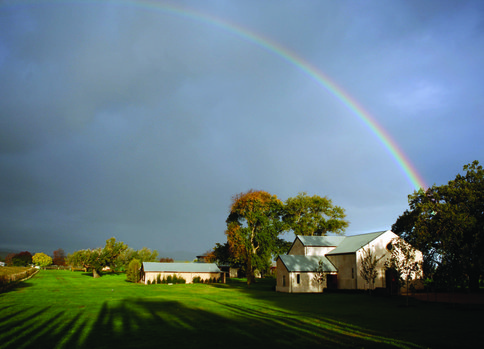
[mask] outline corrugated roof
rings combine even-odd
[[[321,247],[338,246],[345,238],[345,236],[304,236],[298,235],[299,240],[300,239],[304,246],[316,246]]]
[[[222,272],[215,263],[170,263],[148,262],[143,262],[143,270],[146,272],[196,272]]]
[[[387,231],[378,232],[365,234],[350,236],[346,236],[344,240],[333,250],[326,255],[340,254],[349,253],[353,253],[355,252],[384,233]]]
[[[280,255],[279,257],[289,272],[313,272],[317,270],[320,258],[323,260],[324,271],[329,272],[335,272],[337,271],[333,264],[325,257],[321,256],[314,256],[292,255]]]

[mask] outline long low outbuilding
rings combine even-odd
[[[225,283],[225,273],[221,271],[215,263],[172,263],[150,262],[143,262],[141,269],[141,281],[146,284],[151,283],[155,283],[159,280],[162,280],[176,275],[177,278],[183,278],[186,283],[192,283],[195,278],[201,281],[206,282],[216,280],[216,281]]]

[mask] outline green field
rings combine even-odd
[[[261,281],[249,288],[240,280],[233,280],[227,284],[153,285],[149,286],[127,283],[124,275],[107,274],[99,279],[93,279],[89,273],[51,270],[43,270],[31,279],[0,295],[0,348],[208,348],[266,348],[363,347],[432,348],[481,346],[484,338],[482,329],[483,307],[476,307],[426,303],[411,299],[410,307],[405,307],[405,301],[399,297],[389,298],[372,297],[365,294],[283,294],[273,291],[275,281],[270,279]]]

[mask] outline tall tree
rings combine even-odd
[[[247,276],[247,284],[250,285],[255,279],[254,273],[256,269],[265,270],[270,267],[272,254],[278,243],[278,236],[283,231],[283,227],[281,219],[283,204],[276,196],[263,191],[259,191],[249,190],[248,192],[239,194],[234,196],[232,202],[229,215],[226,221],[227,225],[226,235],[232,256],[245,264],[245,269]]]
[[[315,195],[309,197],[306,192],[301,192],[296,197],[288,198],[285,203],[284,208],[283,220],[286,225],[286,229],[290,229],[297,235],[323,236],[330,232],[338,234],[342,234],[349,224],[345,219],[346,215],[344,209],[338,206],[333,205],[332,201],[328,198]]]
[[[466,174],[459,174],[445,185],[438,186],[434,185],[426,190],[421,189],[408,196],[410,209],[405,211],[392,226],[392,230],[424,253],[427,265],[437,264],[437,274],[447,275],[446,281],[453,283],[461,281],[465,283],[473,290],[479,290],[479,278],[484,272],[484,211],[484,169],[475,161],[462,167]]]

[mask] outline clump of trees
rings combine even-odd
[[[141,265],[144,262],[153,262],[157,260],[158,254],[156,250],[151,251],[149,248],[145,247],[139,250],[135,250],[129,247],[120,254],[112,265],[112,269],[116,271],[127,271],[127,268],[130,262],[134,259],[138,260]]]
[[[226,221],[227,227],[226,232],[227,242],[223,244],[217,243],[213,249],[214,259],[220,263],[242,267],[247,277],[247,282],[249,286],[255,279],[255,271],[267,272],[270,268],[273,258],[288,251],[292,243],[280,238],[281,234],[292,230],[296,235],[325,235],[329,233],[342,234],[348,225],[343,207],[333,206],[332,201],[325,197],[309,196],[305,193],[301,193],[294,198],[290,198],[283,202],[274,195],[262,190],[251,190],[233,196],[228,217]]]
[[[5,261],[6,265],[9,266],[28,266],[32,265],[32,255],[31,253],[27,251],[22,251],[24,252],[15,253],[11,253],[6,256]]]
[[[445,185],[434,185],[426,190],[421,189],[408,196],[409,208],[400,216],[392,227],[392,230],[418,249],[424,253],[424,273],[442,287],[452,288],[457,285],[468,288],[474,291],[478,290],[480,277],[484,274],[484,213],[484,170],[477,160],[463,167],[464,174],[459,174]]]
[[[126,271],[128,281],[137,282],[139,279],[139,271],[140,267],[143,262],[151,262],[156,261],[158,254],[156,250],[152,251],[144,246],[141,250],[135,251],[122,242],[118,242],[114,237],[106,240],[106,245],[102,248],[80,250],[68,255],[67,260],[68,264],[75,268],[84,268],[92,272],[94,278],[102,277],[102,269],[107,267],[112,271]]]

